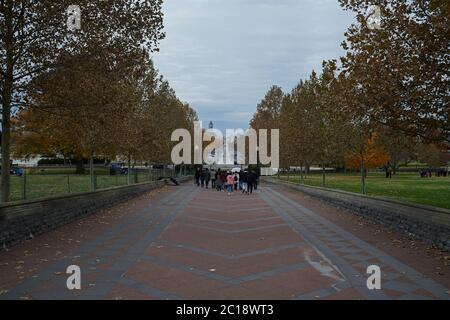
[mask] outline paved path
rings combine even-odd
[[[449,299],[448,289],[364,241],[291,198],[279,187],[267,185],[259,189],[255,194],[248,196],[235,193],[231,196],[213,191],[194,188],[189,184],[177,188],[172,187],[165,197],[156,201],[150,201],[145,209],[128,216],[91,240],[78,247],[65,258],[46,266],[5,294],[1,295],[0,299],[16,299],[25,297],[37,299],[219,299],[414,299],[418,298]],[[73,264],[80,265],[82,272],[82,290],[69,291],[66,287],[66,267]],[[368,290],[366,286],[366,267],[374,264],[380,266],[382,271],[382,290]]]

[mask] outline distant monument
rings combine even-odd
[[[215,159],[216,154],[216,150],[214,150],[216,149],[212,150],[211,154],[211,158],[214,158]],[[211,120],[209,124],[209,129],[213,129],[214,127],[213,121]]]
[[[234,158],[234,164],[221,164],[221,167],[224,168],[232,168],[238,164],[237,160],[238,156],[237,151],[237,138],[235,138],[234,144],[233,148],[235,149]],[[212,150],[208,158],[213,161],[213,165],[210,167],[216,167],[217,163],[216,154],[216,149]],[[227,148],[226,141],[225,137],[223,140],[223,149],[226,153]],[[212,120],[209,123],[209,129],[214,129],[214,124]]]

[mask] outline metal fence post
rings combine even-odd
[[[90,183],[90,190],[93,191],[95,190],[95,180],[94,175],[95,177],[94,162],[93,155],[91,155],[91,157],[89,159],[89,165]]]
[[[23,199],[26,200],[26,170],[24,170],[23,177]]]

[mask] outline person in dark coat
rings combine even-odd
[[[207,169],[209,168],[206,168],[204,173],[204,177],[205,185],[206,189],[208,189],[210,178],[211,180],[211,172]]]
[[[254,190],[257,190],[260,177],[260,176],[259,172],[254,172],[255,176]]]
[[[238,180],[239,178],[238,186],[239,190],[242,190],[243,188],[243,183],[242,178],[243,180],[243,175],[244,171],[242,170],[240,170],[238,174],[239,176]]]
[[[202,169],[200,172],[200,179],[202,189],[204,187],[205,179],[205,173]]]
[[[254,171],[250,171],[247,176],[247,186],[248,184],[247,194],[252,194],[254,186],[256,182],[256,175]]]
[[[247,193],[248,191],[248,184],[247,180],[248,176],[248,172],[246,171],[245,170],[242,174],[241,178],[240,178],[242,182],[242,193]]]
[[[197,168],[194,176],[195,180],[195,184],[197,185],[198,188],[200,185],[200,172],[199,168]]]
[[[221,178],[221,170],[219,169],[216,173],[216,179],[215,184],[217,192],[218,191],[222,191],[223,186],[223,182]]]

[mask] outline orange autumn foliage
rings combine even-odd
[[[361,156],[364,161],[364,167],[367,169],[371,169],[378,168],[384,165],[389,161],[390,157],[377,142],[378,137],[376,133],[365,143],[363,154],[357,153],[347,154],[345,157],[345,163],[347,168],[354,170],[360,169],[361,165]]]

